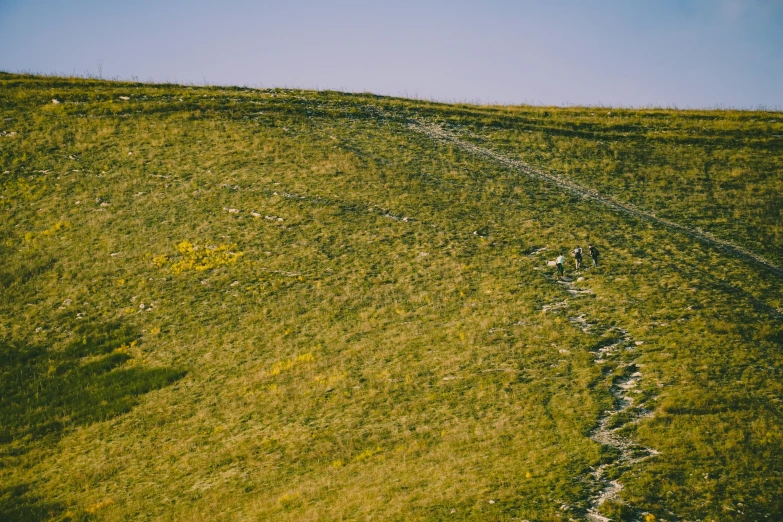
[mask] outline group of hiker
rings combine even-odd
[[[574,257],[575,263],[575,268],[578,272],[583,266],[583,251],[581,247],[577,245],[575,249],[571,251],[571,255]],[[557,272],[556,279],[563,277],[564,273],[565,256],[561,253],[556,260]],[[592,245],[588,245],[588,251],[593,263],[593,268],[597,267],[599,254],[597,248]]]

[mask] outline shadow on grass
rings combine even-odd
[[[0,450],[7,456],[23,454],[34,443],[40,441],[55,442],[65,429],[109,419],[127,412],[138,402],[141,395],[168,385],[184,376],[184,371],[168,368],[147,368],[125,364],[133,358],[129,353],[139,337],[130,327],[116,323],[89,323],[74,329],[75,339],[63,350],[53,350],[44,346],[19,345],[0,340]],[[63,510],[59,504],[49,503],[28,492],[29,485],[20,484],[0,488],[0,520],[40,520],[48,518]]]
[[[51,503],[30,493],[30,488],[26,485],[18,485],[11,487],[0,487],[0,520],[7,521],[35,521],[48,520],[62,517],[66,507],[59,503]],[[72,520],[66,516],[64,520]]]

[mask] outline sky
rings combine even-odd
[[[783,110],[783,0],[485,0],[481,1],[383,0],[134,0],[0,0],[0,71],[72,75],[159,82],[260,87],[292,87],[374,93],[453,102],[519,104],[702,108],[764,108]]]

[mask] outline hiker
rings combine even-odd
[[[565,258],[561,253],[557,258],[556,260],[557,272],[556,280],[561,278],[562,276],[563,278],[564,270],[564,266]]]
[[[575,259],[575,262],[576,270],[579,270],[582,266],[582,251],[581,247],[577,246],[571,253]]]
[[[592,245],[588,245],[588,249],[593,262],[593,267],[595,268],[597,267],[598,259],[599,254],[597,249],[593,246]]]

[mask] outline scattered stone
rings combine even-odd
[[[118,98],[124,101],[126,101],[130,99],[128,96],[121,96]]]
[[[552,310],[556,310],[558,309],[567,307],[567,301],[563,301],[554,303],[550,304],[547,304],[542,306],[541,310],[545,312]]]
[[[52,103],[56,105],[56,104],[60,104],[61,102],[56,99],[52,99]]]

